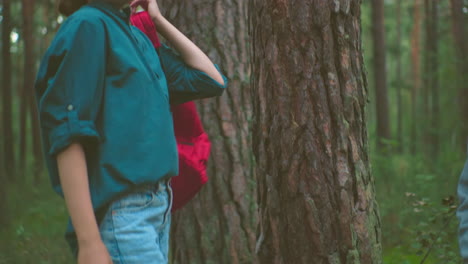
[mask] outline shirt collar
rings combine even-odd
[[[125,21],[127,23],[129,23],[131,14],[131,10],[129,4],[127,4],[120,8],[104,0],[94,0],[90,2],[90,5],[95,5],[99,7],[103,8],[109,11],[113,14]]]

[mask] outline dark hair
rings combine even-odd
[[[87,0],[58,0],[58,10],[62,15],[69,16],[82,7],[82,6],[87,4]]]

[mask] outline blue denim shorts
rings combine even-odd
[[[172,198],[172,190],[170,184],[170,180],[162,180],[153,187],[149,187],[126,196],[113,202],[110,206],[100,225],[100,231],[102,239],[108,250],[114,264],[164,264],[168,263],[169,240],[171,216]]]

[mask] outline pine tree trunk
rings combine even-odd
[[[256,203],[253,163],[249,123],[251,119],[251,100],[249,90],[249,66],[247,42],[246,0],[191,0],[177,1],[163,0],[158,2],[169,20],[190,38],[216,62],[230,80],[228,89],[222,97],[204,100],[198,103],[198,109],[205,128],[212,143],[212,149],[208,171],[209,181],[193,201],[173,216],[172,241],[171,247],[173,263],[207,264],[212,263],[255,263],[254,247],[255,243]]]
[[[401,8],[402,0],[397,0],[397,34],[396,47],[397,51],[396,53],[397,67],[396,72],[397,94],[397,135],[398,147],[397,149],[399,153],[403,153],[403,113],[402,94],[402,90],[404,83],[402,80],[402,58],[401,54],[402,40],[402,35]]]
[[[28,133],[27,130],[27,124],[29,108],[29,97],[24,85],[18,85],[19,89],[18,97],[19,99],[19,108],[20,118],[19,123],[20,121],[19,147],[18,168],[19,178],[24,180],[25,176],[26,170],[26,165],[27,143],[28,143],[27,138]],[[24,84],[24,79],[23,82]]]
[[[411,37],[411,52],[413,83],[411,91],[411,121],[410,150],[412,155],[416,154],[418,143],[418,137],[417,128],[421,122],[420,122],[417,114],[418,96],[420,92],[421,85],[420,54],[420,35],[421,25],[421,0],[415,0],[414,7],[414,20],[412,32]]]
[[[376,97],[377,129],[377,146],[380,151],[384,151],[384,149],[388,149],[389,146],[385,144],[384,139],[390,139],[391,135],[390,128],[389,110],[388,95],[386,81],[387,80],[386,73],[386,48],[385,39],[384,16],[384,0],[371,0],[372,12],[372,33],[373,41],[374,81]]]
[[[25,91],[24,98],[25,102],[28,106],[30,117],[31,131],[27,134],[31,137],[33,160],[32,169],[32,173],[34,176],[34,182],[39,184],[42,166],[42,154],[37,109],[34,98],[34,83],[36,72],[35,68],[34,35],[33,27],[34,11],[35,0],[22,0],[23,35],[24,45],[24,84],[23,91]]]
[[[468,100],[465,98],[468,98],[468,44],[467,33],[465,25],[463,10],[463,0],[451,0],[452,22],[452,30],[455,42],[455,46],[457,54],[457,62],[460,75],[458,92],[459,96],[458,103],[460,112],[461,136],[460,144],[463,151],[465,151],[468,138]]]
[[[438,101],[438,62],[437,58],[438,54],[438,47],[437,18],[438,14],[437,7],[437,0],[425,0],[425,44],[424,83],[422,100],[423,98],[423,107],[422,112],[424,116],[423,121],[422,132],[424,141],[424,145],[427,149],[423,152],[430,155],[431,158],[436,157],[438,152],[438,114],[439,110]]]
[[[433,159],[437,157],[439,150],[439,140],[438,136],[439,118],[439,88],[438,81],[439,83],[438,72],[438,43],[439,39],[438,32],[438,0],[432,0],[431,3],[430,15],[431,19],[431,24],[430,33],[431,39],[429,43],[430,47],[429,49],[430,67],[430,73],[429,78],[431,85],[430,84],[431,102],[431,108],[430,133],[430,149],[432,154],[431,157]]]
[[[432,25],[431,16],[431,4],[432,0],[424,0],[424,28],[425,32],[424,37],[425,37],[423,54],[423,85],[421,88],[421,93],[420,118],[420,125],[421,135],[423,143],[421,147],[424,154],[429,154],[431,141],[430,134],[430,121],[432,118],[430,108],[430,94],[432,82],[431,81],[431,71],[432,67],[431,64],[432,62],[430,54],[431,52],[432,31],[431,29]]]
[[[8,180],[13,180],[15,175],[15,155],[13,145],[14,141],[13,134],[12,101],[11,58],[10,49],[11,17],[10,0],[4,0],[2,7],[2,88],[2,138],[3,138],[1,146],[3,146],[3,152],[1,156],[3,160],[0,164],[4,165],[0,169],[0,230],[6,227],[6,224],[8,220],[7,212],[7,195],[6,193]]]
[[[438,82],[437,73],[438,69],[437,60],[437,40],[437,0],[425,0],[425,47],[424,54],[424,85],[422,91],[422,115],[422,133],[424,142],[423,146],[425,146],[424,153],[426,153],[432,158],[436,157],[438,150],[438,139],[437,135],[438,125]]]
[[[374,192],[374,182],[369,168],[368,139],[366,121],[367,85],[362,56],[360,22],[360,1],[312,1],[300,0],[292,2],[277,0],[251,0],[250,28],[253,40],[253,89],[254,104],[253,144],[257,167],[259,200],[260,226],[256,248],[261,263],[270,264],[284,263],[313,264],[331,263],[376,264],[381,263],[380,218]]]
[[[2,77],[2,116],[3,122],[2,126],[3,132],[2,141],[4,162],[3,160],[4,168],[0,169],[0,173],[7,175],[4,179],[14,180],[16,163],[15,157],[14,144],[12,109],[12,66],[10,50],[10,34],[12,30],[10,8],[10,0],[3,0],[2,13],[3,18],[1,23],[2,25],[2,72],[3,76]]]

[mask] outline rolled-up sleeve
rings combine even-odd
[[[461,253],[464,263],[468,263],[468,160],[467,160],[464,167],[459,180],[458,189],[458,195],[460,203],[457,212],[457,216],[459,220],[459,245]]]
[[[217,96],[221,95],[227,87],[228,83],[226,76],[222,74],[217,64],[214,65],[224,80],[224,85],[222,85],[204,72],[193,68],[187,65],[178,54],[166,45],[163,44],[158,50],[161,62],[166,78],[170,95],[170,100],[171,104],[175,104],[182,103],[193,100]]]
[[[100,136],[96,127],[96,118],[100,108],[104,85],[105,71],[105,32],[103,24],[98,21],[72,20],[64,24],[54,40],[41,65],[36,82],[36,96],[38,103],[39,117],[46,151],[50,155],[55,155],[72,143],[78,141],[100,141]]]

